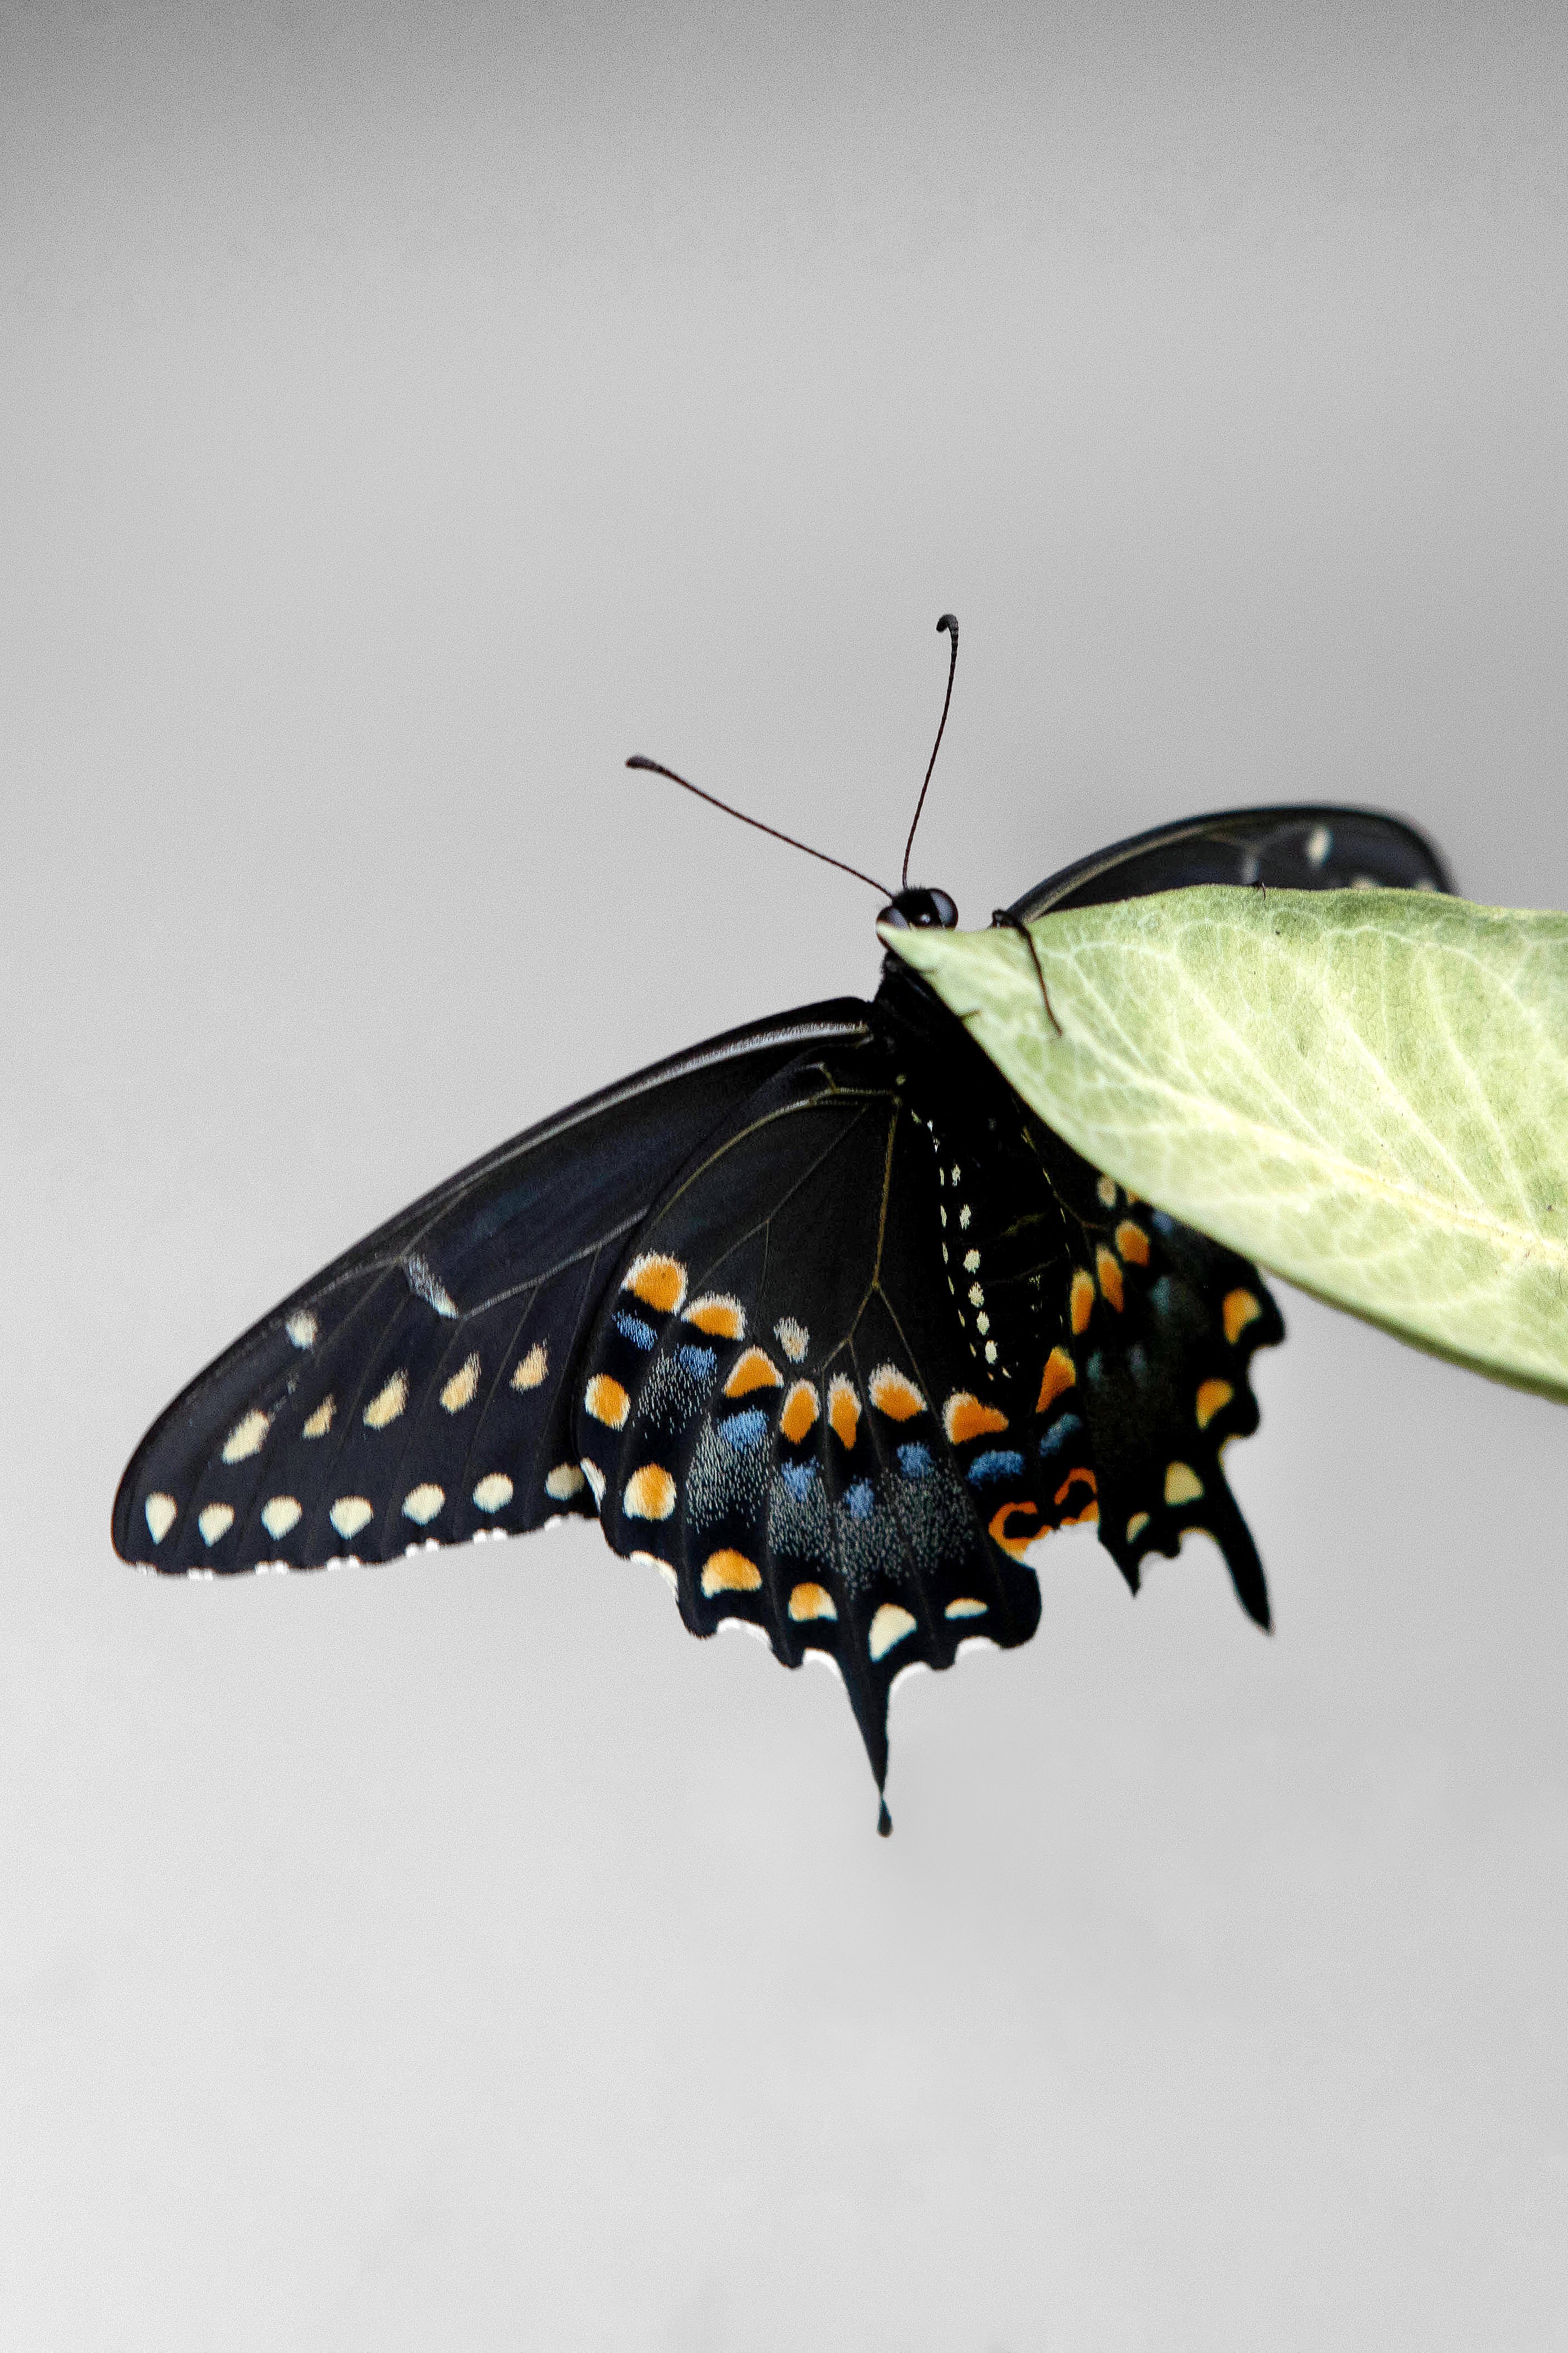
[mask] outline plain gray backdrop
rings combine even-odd
[[[955,705],[915,865],[974,922],[1070,857],[1165,817],[1258,798],[1347,797],[1413,815],[1484,902],[1568,904],[1568,242],[1563,16],[1533,8],[108,7],[0,7],[0,757],[4,757],[4,1567],[0,1592],[0,2335],[19,2348],[530,2348],[664,2353],[1558,2347],[1568,2331],[1568,1609],[1563,1411],[1442,1366],[1286,1291],[1289,1345],[1259,1366],[1264,1428],[1230,1462],[1271,1577],[1279,1633],[1259,1638],[1200,1539],[1132,1601],[1087,1530],[1044,1546],[1039,1637],[900,1694],[887,1844],[843,1694],[739,1641],[691,1642],[652,1573],[610,1557],[591,1525],[329,1577],[163,1585],[111,1557],[110,1501],[142,1427],[205,1359],[332,1253],[464,1161],[576,1095],[727,1024],[875,981],[872,896],[621,766],[641,749],[874,871],[894,871],[942,698],[946,606],[964,627]]]

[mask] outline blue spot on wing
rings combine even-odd
[[[1085,1435],[1085,1426],[1080,1418],[1071,1413],[1061,1417],[1041,1438],[1038,1450],[1041,1460],[1046,1461],[1065,1449],[1078,1450]]]
[[[808,1495],[817,1474],[817,1465],[814,1461],[802,1463],[784,1463],[780,1466],[781,1475],[789,1492],[798,1500],[804,1501]]]
[[[717,1362],[716,1353],[710,1348],[697,1345],[687,1344],[679,1347],[676,1352],[677,1361],[684,1372],[704,1381],[710,1379],[715,1370]]]
[[[967,1474],[970,1483],[976,1485],[989,1484],[1000,1480],[1016,1481],[1023,1476],[1024,1459],[1021,1453],[1011,1450],[991,1450],[978,1456],[969,1464]]]
[[[758,1444],[765,1436],[768,1426],[768,1416],[761,1409],[750,1409],[728,1417],[717,1424],[719,1433],[731,1448],[741,1451]]]
[[[845,1493],[844,1501],[850,1516],[858,1522],[870,1516],[875,1505],[875,1490],[871,1481],[860,1480],[850,1485]]]
[[[617,1312],[614,1319],[616,1330],[636,1346],[646,1351],[654,1347],[657,1335],[653,1327],[629,1311],[623,1309]]]
[[[927,1446],[918,1442],[910,1442],[899,1447],[897,1451],[900,1468],[905,1477],[912,1479],[923,1478],[931,1470],[931,1458]]]

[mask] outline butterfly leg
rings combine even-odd
[[[1034,965],[1046,1013],[1058,1039],[1064,1034],[1052,1007],[1036,944],[1026,923],[1010,909],[999,909],[993,913],[992,924],[1016,931],[1024,938]]]

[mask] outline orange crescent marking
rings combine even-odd
[[[1095,1298],[1093,1279],[1084,1271],[1079,1270],[1073,1273],[1069,1294],[1069,1317],[1072,1333],[1080,1336],[1088,1327]]]
[[[1148,1239],[1141,1227],[1128,1219],[1118,1225],[1114,1236],[1116,1246],[1124,1261],[1146,1267],[1150,1261],[1150,1247]]]
[[[1100,1290],[1111,1306],[1119,1312],[1123,1308],[1123,1290],[1121,1266],[1111,1251],[1101,1245],[1097,1248],[1096,1261]]]
[[[1035,1536],[1036,1531],[1011,1536],[1006,1531],[1006,1524],[1010,1514],[1022,1514],[1032,1519],[1038,1519],[1037,1507],[1030,1502],[1015,1500],[1002,1504],[994,1514],[989,1524],[989,1534],[998,1545],[1015,1557],[1021,1556]]]
[[[1227,1342],[1234,1346],[1237,1342],[1241,1333],[1250,1322],[1261,1315],[1262,1309],[1258,1301],[1248,1290],[1238,1288],[1227,1293],[1222,1303],[1222,1315]]]
[[[1045,1412],[1056,1398],[1076,1383],[1076,1369],[1069,1354],[1058,1345],[1052,1349],[1044,1367],[1040,1390],[1036,1409],[1037,1415]]]

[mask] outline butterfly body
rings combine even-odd
[[[732,1032],[574,1106],[461,1173],[328,1268],[218,1359],[155,1423],[125,1473],[114,1508],[113,1542],[124,1556],[174,1571],[387,1558],[418,1543],[523,1532],[560,1514],[597,1515],[614,1549],[658,1567],[695,1634],[736,1618],[757,1628],[786,1665],[824,1654],[842,1674],[880,1786],[891,1683],[907,1666],[945,1667],[977,1635],[1009,1648],[1035,1631],[1041,1602],[1026,1548],[1061,1525],[1093,1523],[1132,1588],[1148,1552],[1173,1554],[1188,1527],[1213,1534],[1250,1615],[1269,1621],[1261,1567],[1219,1464],[1223,1442],[1257,1427],[1250,1357],[1284,1331],[1274,1302],[1248,1262],[1117,1187],[1031,1113],[925,983],[890,958],[874,1000],[835,999]],[[1370,878],[1447,884],[1436,853],[1392,818],[1308,810],[1249,812],[1130,845],[1140,889],[1209,864],[1342,880],[1326,820],[1345,828]],[[1113,859],[1028,894],[1020,910],[1116,894]],[[944,893],[901,893],[891,920],[951,923]]]

